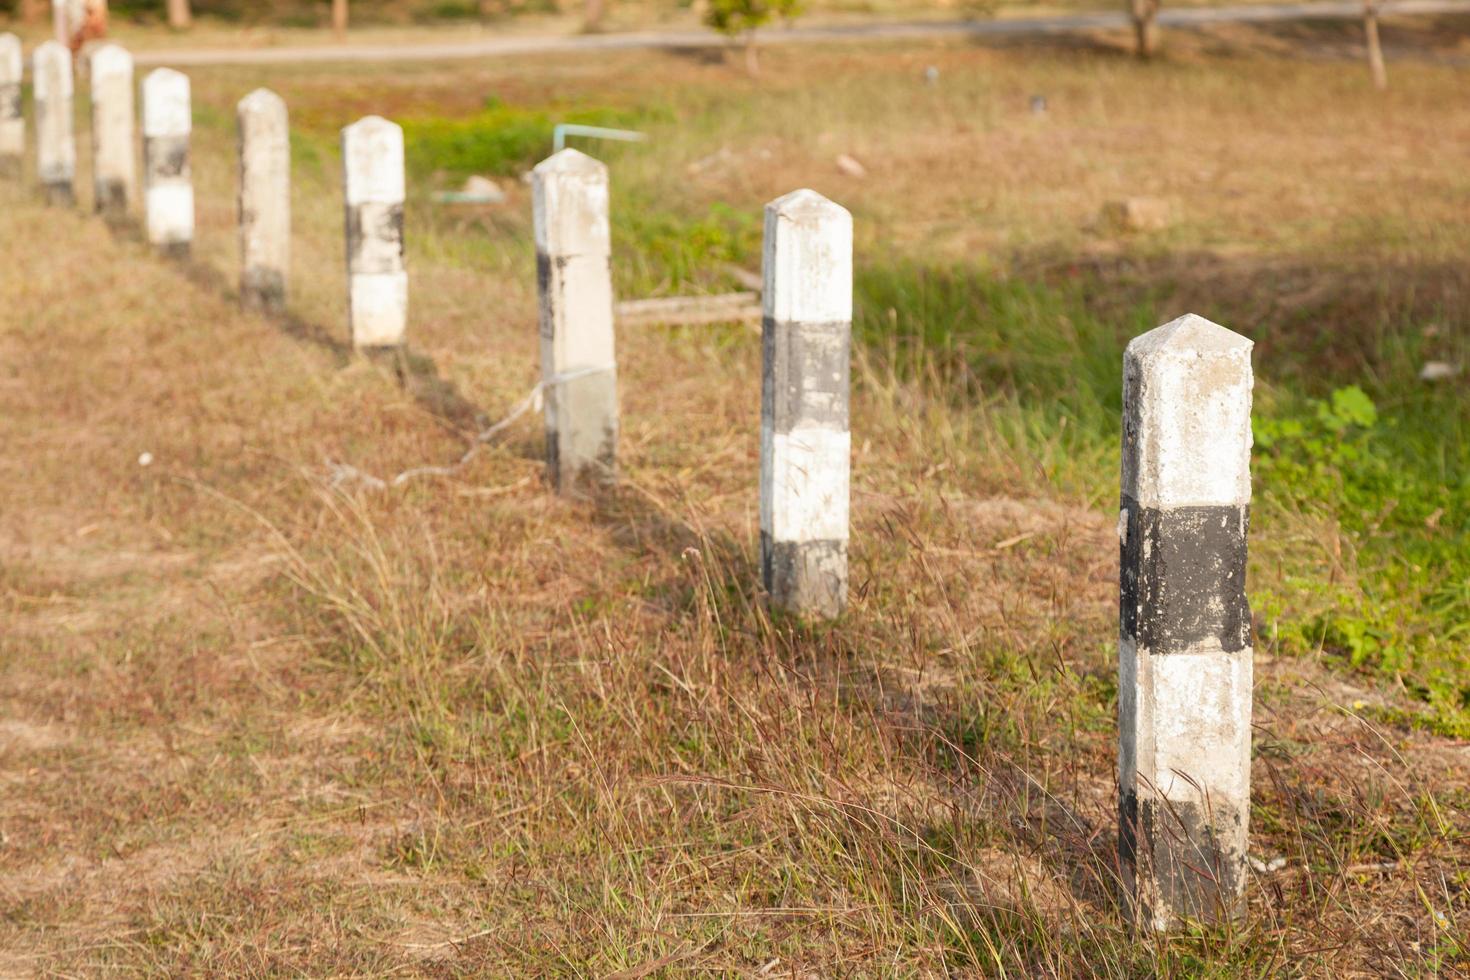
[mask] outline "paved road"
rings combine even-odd
[[[415,44],[378,44],[226,49],[178,49],[134,52],[139,65],[240,65],[464,59],[540,54],[723,46],[728,41],[711,31],[662,31],[589,35],[481,37],[469,40]],[[1128,26],[1128,18],[1121,10],[1042,18],[977,21],[883,23],[774,29],[763,33],[762,44],[795,44],[840,41],[964,37],[1000,37],[1051,34]],[[1329,0],[1322,2],[1161,10],[1158,21],[1166,27],[1236,22],[1264,22],[1313,19],[1357,19],[1363,15],[1360,0]],[[1470,14],[1470,0],[1399,0],[1380,5],[1384,15],[1455,13]]]

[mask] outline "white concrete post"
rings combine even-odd
[[[195,214],[190,158],[190,138],[192,127],[191,86],[187,76],[168,68],[159,68],[149,73],[142,82],[147,231],[149,242],[168,254],[180,257],[188,256],[194,234]]]
[[[346,219],[346,245],[349,281],[349,324],[353,344],[358,347],[394,347],[404,343],[407,319],[408,283],[404,260],[404,213],[405,183],[403,130],[399,126],[378,116],[368,116],[342,130]]]
[[[559,492],[570,493],[585,482],[608,482],[615,476],[618,412],[610,256],[609,196],[608,170],[602,163],[574,149],[562,149],[533,169],[533,213],[537,255],[541,354],[549,478]]]
[[[95,210],[113,220],[127,216],[137,192],[137,173],[134,110],[134,64],[132,56],[121,46],[108,43],[97,49],[90,58],[92,115],[92,142]]]
[[[290,148],[287,106],[277,94],[260,88],[243,98],[237,105],[240,179],[238,210],[241,259],[240,291],[242,306],[277,314],[285,310],[290,252]]]
[[[848,210],[805,188],[780,197],[765,207],[760,502],[762,578],[773,606],[800,614],[836,617],[847,602],[850,462],[850,363],[852,300],[852,220]]]
[[[73,123],[73,81],[71,53],[66,47],[54,41],[47,41],[38,46],[33,54],[33,81],[36,118],[38,177],[44,187],[48,203],[71,206],[75,201],[74,185],[76,157]]]
[[[15,34],[0,34],[0,177],[17,178],[21,175],[25,148],[25,124],[22,108],[23,58],[21,41]]]
[[[1133,340],[1125,351],[1120,574],[1120,862],[1125,893],[1138,923],[1158,932],[1184,918],[1214,922],[1235,915],[1243,904],[1249,816],[1252,692],[1251,617],[1244,588],[1250,492],[1251,341],[1199,316],[1187,315]]]

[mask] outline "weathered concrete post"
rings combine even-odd
[[[38,176],[45,190],[48,203],[69,206],[75,203],[74,184],[76,157],[73,123],[73,82],[71,53],[66,47],[54,41],[47,41],[38,46],[33,54],[33,86],[36,116]]]
[[[190,158],[190,138],[192,127],[191,92],[189,77],[171,69],[161,67],[149,73],[142,83],[147,232],[149,242],[167,254],[185,258],[189,253],[194,233],[195,215]]]
[[[609,187],[607,167],[575,149],[562,149],[533,169],[533,204],[540,306],[540,338],[549,478],[558,491],[568,494],[587,482],[608,482],[615,476],[618,412],[610,258]]]
[[[346,216],[346,242],[349,282],[349,324],[353,344],[358,347],[394,347],[404,343],[407,316],[408,284],[404,261],[404,209],[405,185],[403,129],[379,116],[368,116],[342,130]]]
[[[285,310],[290,251],[290,151],[287,107],[281,98],[267,89],[258,89],[239,101],[237,108],[240,178],[238,214],[241,256],[240,296],[243,307],[277,314]]]
[[[1120,859],[1125,895],[1140,926],[1162,932],[1183,917],[1212,922],[1235,915],[1243,902],[1248,834],[1253,670],[1249,610],[1244,588],[1250,492],[1251,341],[1201,317],[1189,314],[1131,341],[1124,357],[1124,415],[1121,511],[1120,654]]]
[[[91,54],[92,142],[95,210],[113,221],[126,216],[136,196],[137,177],[134,111],[134,64],[132,56],[118,44],[106,44]]]
[[[809,189],[788,194],[766,205],[763,260],[764,290],[760,505],[762,576],[773,606],[797,613],[835,618],[847,602],[850,462],[849,394],[852,299],[852,219],[848,211]]]
[[[14,34],[0,34],[0,177],[17,178],[21,175],[25,148],[25,126],[22,108],[23,58],[21,40]]]

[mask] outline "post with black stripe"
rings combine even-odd
[[[404,204],[406,191],[403,130],[396,123],[372,114],[341,130],[343,164],[348,278],[348,316],[352,343],[358,349],[387,349],[401,347],[405,341],[408,311],[408,278],[404,257]]]
[[[532,170],[534,226],[540,308],[539,324],[549,480],[562,494],[572,493],[614,480],[619,423],[610,258],[609,179],[606,165],[576,150],[565,147]]]
[[[848,587],[850,448],[849,396],[852,301],[852,218],[848,211],[813,191],[802,189],[771,202],[765,208],[760,530],[763,583],[774,607],[802,615],[836,617],[846,607]]]
[[[1244,588],[1250,492],[1251,341],[1202,317],[1188,314],[1131,341],[1125,353],[1121,515],[1120,650],[1120,867],[1125,897],[1139,926],[1164,932],[1183,919],[1214,923],[1234,916],[1243,908],[1249,815],[1252,687],[1250,615]]]

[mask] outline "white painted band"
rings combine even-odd
[[[822,428],[801,428],[788,433],[776,433],[766,425],[762,427],[762,472],[760,526],[775,541],[847,540],[849,536],[850,461],[851,437],[849,432]]]
[[[190,242],[193,238],[195,218],[193,189],[191,184],[186,181],[177,183],[157,184],[148,187],[146,195],[146,216],[149,242],[160,245]]]
[[[352,340],[356,346],[394,346],[402,343],[406,332],[408,293],[408,279],[406,271],[397,273],[357,274],[350,277],[349,297]]]

